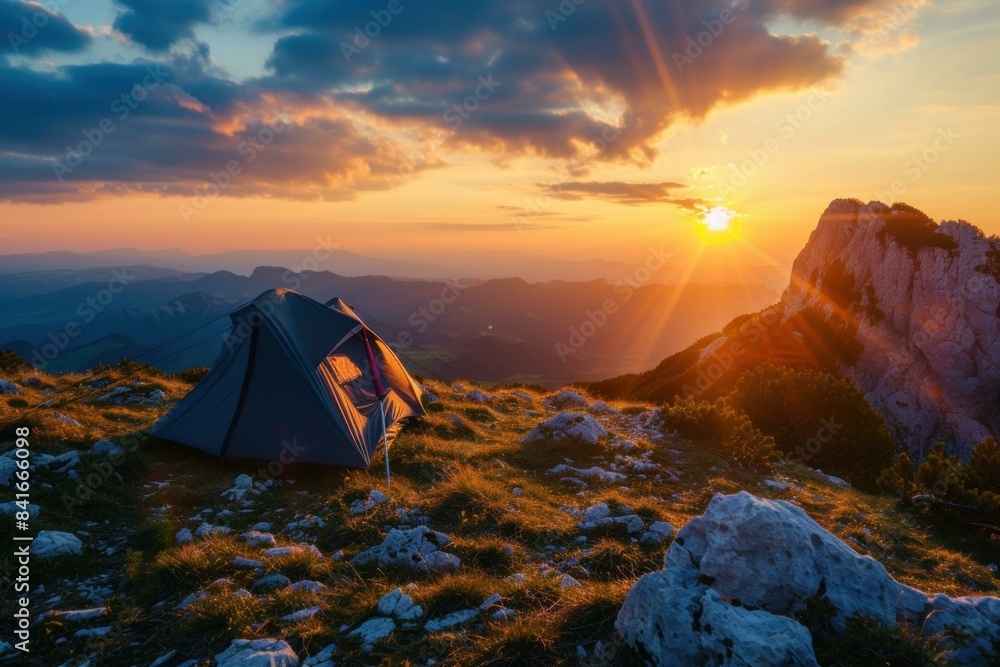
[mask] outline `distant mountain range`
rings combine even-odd
[[[0,274],[26,274],[58,270],[64,272],[64,280],[84,282],[72,272],[112,266],[164,267],[184,274],[213,272],[224,270],[247,276],[258,266],[280,266],[295,270],[329,271],[342,276],[379,275],[407,279],[442,280],[461,278],[482,280],[517,276],[531,282],[544,282],[552,280],[585,281],[604,279],[614,283],[633,272],[636,266],[627,262],[603,260],[567,260],[534,253],[495,251],[420,253],[418,261],[408,257],[372,257],[337,248],[330,239],[321,239],[313,249],[289,250],[243,250],[220,253],[195,255],[176,249],[145,251],[127,248],[85,253],[63,251],[39,253],[0,255]],[[734,264],[724,260],[706,261],[693,269],[679,261],[659,269],[651,280],[662,284],[711,283],[761,284],[780,291],[787,281],[790,267],[777,264]]]
[[[326,271],[297,271],[277,266],[259,266],[244,276],[230,271],[190,272],[150,265],[115,264],[102,267],[43,269],[0,274],[0,344],[51,372],[76,371],[129,357],[173,371],[212,363],[229,328],[228,312],[268,289],[285,286],[322,301],[338,296],[359,309],[378,333],[398,348],[415,372],[443,377],[559,384],[641,370],[731,319],[733,314],[772,303],[778,294],[764,285],[726,284],[673,286],[608,280],[530,282],[521,278],[434,280],[366,275],[349,277]],[[161,349],[163,344],[194,330],[191,334]]]

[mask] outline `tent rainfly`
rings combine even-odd
[[[222,349],[205,378],[151,429],[152,436],[190,446],[221,457],[307,462],[359,468],[368,468],[382,439],[388,449],[387,431],[406,418],[426,415],[421,403],[421,390],[389,347],[339,298],[325,305],[286,288],[266,292],[231,314],[232,328]]]

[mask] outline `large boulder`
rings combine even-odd
[[[682,529],[666,553],[664,570],[643,576],[630,590],[615,626],[621,634],[656,665],[697,664],[816,665],[809,632],[793,618],[811,602],[822,600],[837,612],[829,619],[834,636],[844,632],[847,619],[857,614],[887,625],[905,621],[940,639],[969,635],[974,641],[950,643],[952,664],[986,667],[992,642],[1000,640],[1000,601],[996,598],[951,599],[941,595],[929,600],[926,594],[894,581],[881,564],[869,557],[861,556],[809,518],[802,509],[785,501],[763,500],[744,492],[728,496],[716,495],[705,512]]]

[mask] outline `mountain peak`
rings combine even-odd
[[[832,202],[793,265],[792,281],[781,299],[785,319],[815,308],[829,320],[849,321],[861,348],[858,358],[844,367],[876,408],[882,410],[897,436],[922,452],[935,440],[951,441],[962,452],[1000,427],[1000,418],[995,407],[1000,396],[1000,336],[996,320],[1000,311],[1000,284],[994,267],[1000,243],[965,221],[937,222],[909,205],[839,199]]]

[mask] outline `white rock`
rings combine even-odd
[[[201,590],[190,594],[183,599],[174,609],[175,611],[180,610],[184,610],[192,604],[198,601],[211,597],[207,590]]]
[[[500,604],[502,599],[499,594],[492,594],[491,596],[487,597],[479,607],[479,610],[484,611],[490,607],[495,606]]]
[[[377,608],[378,613],[384,616],[392,616],[405,621],[414,620],[423,616],[423,610],[419,605],[415,605],[411,596],[403,593],[402,588],[397,588],[384,596],[380,599]]]
[[[0,514],[2,514],[13,517],[19,512],[27,512],[30,519],[34,519],[38,517],[40,512],[40,506],[32,503],[27,503],[26,508],[22,509],[22,507],[18,505],[18,501],[10,501],[5,503],[0,504]]]
[[[285,641],[278,639],[262,639],[250,640],[238,639],[233,641],[226,651],[216,655],[217,667],[298,667],[299,660],[295,652]]]
[[[318,594],[327,589],[327,587],[320,582],[309,580],[302,580],[288,586],[286,590],[298,592],[308,592]]]
[[[996,648],[1000,645],[1000,597],[980,597],[950,598],[944,595],[937,595],[930,599],[925,610],[927,614],[921,629],[923,635],[937,639],[942,647],[949,650],[947,656],[948,664],[961,665],[969,667],[993,667],[997,658]]]
[[[478,617],[478,612],[471,609],[467,609],[457,611],[440,618],[430,620],[425,625],[425,629],[429,632],[436,632],[466,625],[474,619]]]
[[[658,521],[651,524],[647,530],[640,539],[640,544],[647,545],[660,545],[667,541],[675,529],[671,524],[662,521]]]
[[[355,515],[362,514],[373,509],[379,505],[389,502],[389,498],[386,494],[376,489],[370,491],[366,500],[354,500],[349,508],[351,513]]]
[[[487,403],[491,398],[481,391],[477,389],[473,390],[467,394],[467,398],[475,402],[480,403]]]
[[[175,537],[177,544],[182,544],[189,543],[193,541],[194,537],[192,533],[187,527],[181,529],[176,533]]]
[[[18,469],[16,461],[12,456],[2,456],[0,459],[0,485],[5,486],[10,486],[14,478],[14,474]],[[13,453],[13,450],[7,453],[9,454]]]
[[[506,607],[502,607],[495,611],[491,616],[492,620],[502,621],[511,620],[515,618],[518,613],[514,610]]]
[[[281,621],[288,623],[297,623],[310,618],[318,614],[322,609],[318,606],[314,606],[294,612],[285,616],[281,617]]]
[[[240,535],[239,539],[245,542],[252,547],[273,547],[276,543],[276,539],[271,533],[265,532],[261,532],[257,530],[251,530]]]
[[[609,404],[603,401],[598,401],[590,405],[589,411],[596,414],[607,415],[613,415],[620,414],[619,411]]]
[[[588,408],[590,405],[589,401],[583,396],[575,391],[566,390],[546,399],[545,403],[551,407],[556,409],[577,408]]]
[[[563,412],[543,422],[533,429],[522,439],[522,443],[532,443],[549,439],[557,441],[566,440],[575,440],[590,444],[597,444],[601,438],[607,437],[608,433],[606,429],[590,415],[577,413]]]
[[[44,614],[44,618],[48,620],[57,619],[64,621],[75,622],[80,622],[97,619],[105,615],[107,611],[107,607],[95,607],[93,608],[63,611],[49,611]]]
[[[236,567],[259,568],[263,567],[263,564],[259,561],[242,557],[235,557],[233,563]]]
[[[560,464],[547,471],[551,474],[567,474],[574,475],[578,477],[592,480],[596,479],[605,483],[619,483],[626,480],[627,476],[618,472],[604,470],[603,468],[596,466],[586,469],[575,468],[566,464]]]
[[[94,443],[91,448],[90,453],[111,458],[116,458],[124,456],[125,450],[117,445],[106,439],[102,439]]]
[[[19,386],[12,382],[0,379],[0,394],[5,395],[19,395],[23,393],[22,389]]]
[[[703,516],[690,521],[678,534],[665,555],[665,570],[642,577],[630,590],[615,626],[632,647],[641,647],[656,665],[699,664],[716,660],[723,638],[732,642],[733,664],[815,664],[805,634],[789,620],[810,599],[824,595],[838,612],[830,619],[833,633],[843,633],[845,620],[856,614],[890,625],[904,618],[932,636],[943,635],[945,625],[986,639],[975,648],[953,646],[956,664],[984,667],[989,663],[976,654],[995,637],[1000,638],[1000,598],[933,598],[892,580],[879,562],[859,555],[808,517],[802,509],[784,501],[762,500],[743,492],[730,496],[716,495]],[[716,619],[711,634],[704,630],[707,617]],[[726,600],[740,600],[741,608],[732,607]]]
[[[458,558],[439,549],[450,542],[450,538],[443,534],[429,529],[425,525],[409,529],[391,529],[381,545],[369,549],[352,558],[351,563],[361,565],[372,563],[380,565],[397,565],[425,572],[440,572],[456,570],[461,565]]]
[[[716,657],[718,665],[752,665],[756,667],[795,665],[803,667],[818,667],[810,634],[806,628],[791,618],[775,615],[762,610],[751,611],[742,606],[736,607],[727,602],[710,588],[702,600],[702,612],[699,622],[702,628],[712,628],[711,633],[703,632],[702,648],[709,657]]]
[[[560,580],[560,588],[583,588],[583,585],[576,579],[570,575],[566,574],[563,574]]]
[[[265,590],[277,590],[289,586],[291,582],[287,576],[279,573],[272,573],[261,578],[254,583],[253,587]]]
[[[302,667],[334,667],[334,663],[332,659],[337,650],[336,644],[330,644],[319,652],[303,661]]]
[[[380,617],[373,617],[363,622],[359,627],[348,633],[348,636],[357,637],[364,645],[368,645],[391,635],[395,629],[395,622],[392,618]]]
[[[30,544],[30,553],[34,556],[41,559],[69,556],[81,555],[83,545],[81,540],[73,534],[65,532],[42,530]]]
[[[206,522],[201,524],[194,534],[197,538],[206,538],[212,536],[228,534],[232,532],[231,527],[213,525]]]

